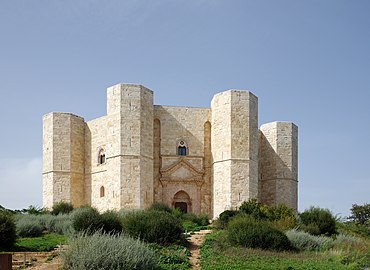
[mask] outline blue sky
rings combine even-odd
[[[106,111],[105,99],[107,87],[122,82],[143,84],[154,91],[156,104],[168,105],[209,107],[213,94],[228,89],[248,89],[259,97],[259,124],[274,121],[292,121],[299,126],[299,211],[313,205],[331,209],[335,214],[348,215],[351,205],[369,202],[370,195],[370,105],[370,1],[321,0],[189,1],[166,0],[160,1],[101,1],[5,0],[0,2],[0,114],[1,125],[0,138],[2,153],[0,157],[0,204],[9,208],[23,208],[32,205],[42,205],[41,187],[42,115],[51,111],[72,112],[89,120],[102,116]]]

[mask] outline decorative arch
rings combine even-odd
[[[177,150],[178,156],[186,156],[188,153],[188,148],[186,142],[184,140],[180,140],[178,143]]]
[[[106,162],[106,154],[104,149],[102,148],[100,148],[98,152],[98,164],[105,164]]]
[[[105,195],[105,190],[104,186],[101,186],[100,189],[100,197],[104,197]]]
[[[172,204],[173,208],[178,208],[185,213],[190,212],[191,212],[191,200],[189,195],[184,190],[180,190],[174,195]]]

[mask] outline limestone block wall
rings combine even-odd
[[[224,210],[238,208],[243,201],[257,197],[263,202],[269,204],[283,203],[293,208],[297,208],[297,127],[291,123],[276,122],[263,125],[258,131],[258,99],[251,92],[240,90],[229,90],[215,95],[211,103],[211,108],[178,107],[153,105],[153,92],[141,85],[131,84],[117,84],[107,89],[107,115],[85,123],[83,118],[67,113],[51,113],[43,116],[43,193],[44,207],[51,207],[55,202],[62,201],[72,202],[76,206],[88,203],[102,211],[110,209],[144,209],[154,202],[164,202],[173,207],[175,203],[187,203],[190,211],[216,217]],[[182,140],[187,148],[186,156],[178,156],[178,146]],[[98,158],[101,151],[105,154],[105,162],[101,163]]]
[[[114,114],[112,115],[106,116],[87,122],[85,136],[85,195],[87,199],[87,203],[97,208],[98,210],[103,211],[110,209],[120,209],[120,191],[121,167],[120,146],[120,114]],[[104,150],[106,162],[102,164],[99,163],[99,152]],[[104,194],[100,194],[102,189],[104,189]]]
[[[155,201],[161,201],[165,202],[171,207],[176,193],[182,190],[189,194],[192,204],[192,210],[196,213],[202,213],[211,214],[211,177],[209,161],[210,157],[210,121],[211,113],[210,109],[185,107],[157,106],[154,107],[154,140],[153,142],[155,154],[154,161],[154,173]],[[179,169],[165,182],[161,181],[161,170],[165,170],[178,162],[180,158],[185,158],[188,163],[198,172],[202,172],[202,181],[198,182],[189,175],[188,169]],[[180,141],[184,141],[187,148],[187,153],[186,157],[182,157],[178,156],[177,149]],[[207,161],[208,166],[208,170],[206,174],[205,165]],[[187,179],[187,181],[182,180]]]
[[[292,208],[297,209],[298,183],[298,130],[297,126],[292,123],[286,122],[274,122],[262,125],[260,129],[259,169],[260,185],[259,183],[260,194],[259,198],[261,202],[268,204],[284,204]]]
[[[141,85],[127,84],[118,84],[107,89],[107,112],[108,116],[119,115],[120,139],[119,151],[118,155],[121,160],[120,171],[120,207],[130,209],[136,209],[148,207],[153,201],[153,92]]]
[[[225,210],[237,208],[243,201],[257,197],[258,193],[258,104],[257,97],[248,91],[234,90],[229,90],[215,95],[211,103],[212,113],[212,129],[211,144],[213,159],[213,216],[216,217]]]
[[[49,113],[43,117],[43,206],[50,209],[54,203],[60,201],[70,202],[75,206],[79,206],[85,203],[84,190],[84,140],[85,124],[83,118],[67,113]]]

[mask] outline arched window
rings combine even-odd
[[[104,186],[101,186],[100,189],[100,197],[104,197],[105,195],[105,190]]]
[[[106,160],[106,157],[104,149],[102,149],[99,151],[98,158],[98,164],[105,164]]]
[[[178,145],[178,155],[181,156],[186,156],[187,154],[187,149],[186,145],[184,141],[180,141]]]

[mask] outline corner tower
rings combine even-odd
[[[119,147],[116,152],[117,157],[119,157],[120,188],[121,208],[132,209],[142,209],[151,205],[153,201],[153,92],[142,85],[128,84],[118,84],[107,89],[107,112],[108,116],[119,115],[120,134],[118,143]]]
[[[212,144],[213,166],[213,217],[217,217],[223,210],[238,208],[242,202],[252,198],[256,198],[258,194],[258,99],[250,91],[235,90],[229,90],[215,95],[211,103],[212,115],[212,136],[211,140]]]
[[[84,193],[84,146],[85,123],[83,118],[69,113],[50,113],[43,116],[43,207],[50,209],[55,202],[63,201],[72,203],[76,207],[85,204]]]
[[[269,205],[282,204],[297,210],[298,183],[298,128],[295,124],[288,122],[273,122],[262,125],[260,129],[259,169],[260,184],[259,182],[260,195],[259,198],[261,202]]]

